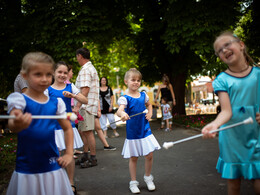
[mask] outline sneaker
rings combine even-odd
[[[108,150],[107,151],[109,150],[112,151],[116,150],[116,147],[114,147],[110,145],[107,147],[104,146],[104,150]]]
[[[140,191],[138,187],[139,183],[138,181],[130,181],[129,186],[130,191],[134,194],[136,194],[140,193]]]
[[[144,181],[146,182],[148,190],[150,191],[154,191],[156,189],[154,184],[153,179],[154,179],[152,175],[148,176],[145,176],[144,174]]]
[[[167,128],[166,127],[165,132],[169,132],[170,130],[171,129]]]
[[[117,132],[115,133],[114,134],[115,137],[119,137],[119,133]]]

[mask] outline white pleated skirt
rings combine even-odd
[[[55,141],[57,146],[59,150],[60,151],[61,151],[66,149],[64,136],[64,132],[61,128],[61,130],[55,130]],[[74,138],[74,146],[73,148],[75,149],[83,147],[83,145],[84,145],[80,135],[76,127],[73,128]]]
[[[19,173],[15,171],[13,173],[7,190],[7,194],[5,195],[73,195],[73,192],[66,172],[64,169],[60,168],[60,169],[53,171],[44,173],[34,174],[27,174]]]
[[[161,148],[159,144],[153,134],[141,139],[136,139],[132,140],[126,139],[125,140],[122,152],[123,158],[137,157],[141,156],[145,156],[152,152]]]

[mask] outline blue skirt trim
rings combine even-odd
[[[239,163],[227,163],[225,162],[219,157],[216,168],[218,172],[222,175],[222,178],[229,179],[235,179],[243,177],[243,178],[248,180],[255,179],[260,179],[260,162]]]

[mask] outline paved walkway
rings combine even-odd
[[[218,146],[217,139],[205,140],[199,138],[175,146],[167,150],[163,148],[161,150],[154,152],[154,163],[152,173],[155,179],[156,191],[152,192],[148,191],[143,180],[144,170],[144,157],[139,158],[137,168],[137,179],[140,183],[139,187],[142,194],[156,195],[163,194],[168,195],[172,194],[179,195],[185,194],[198,195],[210,195],[227,194],[226,180],[221,179],[215,168],[218,155]],[[116,151],[104,151],[100,140],[96,137],[98,166],[90,168],[82,169],[77,166],[75,176],[75,184],[80,195],[101,195],[99,194],[114,195],[131,194],[128,188],[130,178],[128,168],[128,159],[123,159],[121,153],[125,138],[125,125],[121,124],[117,127],[120,134],[120,138],[108,138],[108,143],[118,148]],[[172,132],[159,131],[159,120],[150,122],[153,133],[161,145],[166,141],[173,141],[194,135],[200,132],[175,126]],[[242,181],[242,194],[253,194],[251,182]],[[111,129],[108,133],[112,133]]]

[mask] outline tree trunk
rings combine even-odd
[[[178,113],[176,114],[186,115],[185,108],[185,86],[187,77],[186,73],[181,73],[176,76],[172,78],[171,77],[171,82],[173,86],[173,88],[175,95],[176,102],[176,106],[173,107],[173,114]]]

